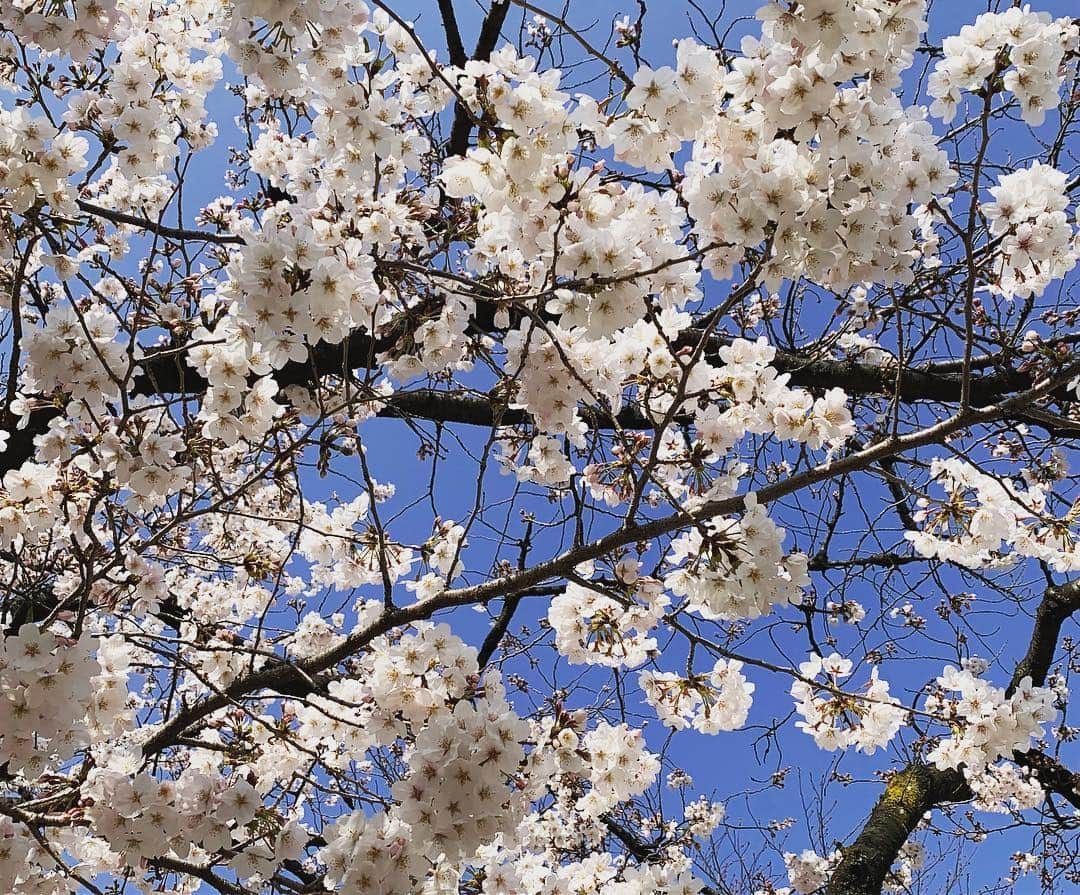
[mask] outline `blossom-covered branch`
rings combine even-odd
[[[1079,788],[1069,696],[1080,655],[1073,629],[1080,581],[1080,309],[1073,298],[1080,252],[1080,20],[1019,5],[978,15],[917,0],[768,0],[731,4],[437,0],[426,12],[396,0],[0,0],[0,882],[13,895],[133,893],[503,895],[857,895],[951,888],[1065,890],[1077,882]]]

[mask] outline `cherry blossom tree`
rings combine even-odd
[[[619,4],[352,0],[0,0],[0,629],[0,891],[30,893],[421,893],[425,895],[868,895],[883,892],[1066,891],[1080,880],[1080,754],[1067,710],[1080,650],[1070,618],[1080,610],[1080,489],[1073,469],[1080,430],[1080,304],[1071,301],[1080,251],[1080,21],[1018,3],[928,5],[927,0],[758,0],[743,10],[704,0]]]

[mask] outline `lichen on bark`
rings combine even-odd
[[[925,764],[911,764],[891,777],[862,830],[854,842],[843,850],[843,858],[827,887],[828,895],[879,895],[887,875],[901,848],[926,813],[941,803],[969,799],[971,795],[962,773],[955,770],[941,770]]]

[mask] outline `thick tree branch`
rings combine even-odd
[[[899,852],[926,812],[943,803],[971,798],[961,770],[942,771],[924,764],[912,764],[891,778],[855,842],[844,849],[843,859],[833,874],[827,888],[828,895],[879,895],[887,875]]]
[[[879,365],[815,358],[792,351],[778,351],[773,364],[780,372],[790,374],[790,383],[817,391],[838,386],[851,395],[891,396],[895,385],[895,372]],[[320,377],[366,368],[373,358],[392,350],[408,332],[404,324],[386,336],[376,339],[357,331],[343,344],[320,343],[311,349],[308,360],[291,362],[273,375],[281,388],[292,385],[313,386]],[[506,426],[529,421],[525,413],[499,408],[481,397],[422,391],[399,394],[383,414],[387,416],[411,415],[441,422],[453,422],[490,427],[497,419]],[[205,392],[207,384],[174,347],[144,358],[132,385],[136,395],[197,396]],[[899,399],[906,402],[956,403],[961,396],[961,375],[909,368],[903,375]],[[0,475],[33,457],[35,436],[46,431],[51,420],[62,413],[58,407],[43,402],[32,414],[26,427],[13,430],[6,449],[0,453]],[[987,405],[1032,387],[1035,378],[1028,372],[1006,368],[971,379],[971,395],[975,405]],[[629,429],[651,429],[654,423],[634,408],[628,407],[617,417],[619,426]],[[1037,408],[1015,405],[1008,418],[1047,427]],[[612,426],[611,416],[600,410],[584,410],[583,417],[594,429]],[[1058,434],[1080,436],[1080,423],[1059,418]],[[715,361],[720,348],[731,340],[711,336],[705,358]],[[689,331],[678,340],[677,346],[694,345],[701,337],[701,332]],[[1053,395],[1055,399],[1067,398],[1062,385]]]
[[[151,858],[148,862],[150,866],[165,872],[188,875],[196,878],[211,886],[223,895],[252,895],[251,891],[214,873],[211,867],[166,856]]]
[[[479,651],[477,660],[480,668],[484,668],[490,661],[506,632],[521,601],[521,595],[515,595],[506,598],[502,607],[500,613],[493,626],[486,636]]]
[[[494,50],[510,7],[510,0],[494,0],[482,23],[480,33],[471,58],[475,61],[487,61]],[[455,113],[446,150],[447,156],[464,155],[467,151],[473,122],[468,110],[459,102],[455,108]],[[450,0],[440,0],[440,6],[449,5]]]
[[[89,215],[107,220],[115,224],[129,225],[177,241],[192,241],[231,245],[245,244],[244,237],[232,234],[218,234],[205,231],[178,228],[162,224],[149,219],[102,207],[81,199],[77,201],[78,207]]]
[[[463,67],[467,60],[466,52],[463,43],[452,0],[438,0],[439,7],[445,33],[450,63],[457,67]]]
[[[1080,610],[1080,578],[1066,584],[1047,588],[1036,612],[1034,625],[1027,652],[1016,667],[1008,689],[1010,693],[1016,689],[1024,677],[1030,677],[1036,686],[1044,685],[1051,665],[1062,627],[1067,619]]]

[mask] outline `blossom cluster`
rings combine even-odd
[[[1002,86],[1013,94],[1019,102],[1024,121],[1033,126],[1041,125],[1048,110],[1057,105],[1063,80],[1062,66],[1067,53],[1075,51],[1080,41],[1080,28],[1075,21],[1065,18],[1055,20],[1047,13],[1035,12],[1028,6],[1015,5],[1002,13],[983,13],[971,24],[963,26],[958,35],[947,37],[942,44],[943,54],[928,82],[928,93],[936,99],[930,111],[947,122],[952,121],[962,100],[962,93],[976,91],[990,76],[1003,75]]]
[[[791,691],[797,702],[796,708],[803,719],[796,725],[812,736],[819,747],[831,751],[852,746],[868,754],[886,746],[898,732],[906,717],[906,712],[896,699],[889,695],[889,684],[878,677],[877,668],[872,669],[870,680],[859,694],[848,695],[839,689],[840,681],[851,673],[852,661],[834,653],[827,657],[815,655],[799,666],[800,678],[793,683]],[[826,674],[830,690],[823,690],[817,683],[817,677]]]
[[[709,619],[751,619],[767,615],[773,606],[801,603],[801,588],[810,582],[806,571],[808,559],[803,553],[784,554],[782,548],[785,532],[770,519],[764,506],[758,503],[753,493],[746,495],[744,515],[739,519],[714,519],[681,535],[672,545],[671,561],[682,566],[665,576],[664,583],[675,595],[687,597],[687,608]]]
[[[415,553],[412,549],[393,542],[384,530],[381,536],[372,526],[357,529],[369,516],[372,499],[385,499],[390,494],[377,492],[373,495],[363,491],[352,500],[339,502],[333,509],[320,502],[314,502],[309,509],[310,519],[300,535],[298,550],[312,565],[311,579],[314,583],[342,588],[356,587],[366,584],[382,584],[384,571],[392,583],[407,575],[415,560]]]
[[[919,553],[925,556],[944,559],[972,569],[993,562],[1009,562],[1011,557],[1002,549],[1007,545],[1015,555],[1037,558],[1061,573],[1080,569],[1080,553],[1070,532],[1070,520],[1059,520],[1047,515],[1047,491],[1045,485],[1033,481],[1024,488],[1010,480],[988,474],[965,460],[957,458],[935,458],[931,464],[931,476],[949,491],[945,501],[921,497],[915,520],[924,524],[923,531],[906,532],[905,536]]]
[[[590,730],[582,739],[582,746],[588,757],[588,778],[591,788],[575,805],[576,809],[590,816],[597,817],[621,802],[645,791],[654,781],[660,770],[659,758],[647,750],[643,734],[623,724],[611,725],[605,722]]]
[[[599,853],[560,864],[547,863],[542,852],[508,853],[503,851],[493,860],[484,865],[484,895],[515,895],[520,892],[585,893],[599,895],[697,895],[706,887],[690,871],[671,862],[658,862],[631,864],[609,853]],[[451,895],[456,886],[456,878],[453,885],[435,891],[440,895]]]
[[[662,619],[670,600],[663,592],[663,584],[656,579],[638,575],[637,563],[621,563],[618,569],[615,586],[599,590],[570,581],[565,591],[552,599],[548,612],[548,621],[554,631],[559,652],[574,664],[593,664],[632,668],[643,664],[657,648],[657,641],[648,635]]]
[[[925,846],[915,838],[908,838],[900,849],[896,861],[886,877],[883,891],[895,895],[910,891],[917,872],[923,868],[926,863],[927,853]]]
[[[248,782],[239,779],[231,785],[223,778],[191,771],[184,774],[177,781],[161,780],[147,773],[131,776],[104,766],[91,770],[82,792],[89,803],[87,812],[96,833],[105,839],[124,864],[136,868],[142,860],[175,851],[182,854],[194,842],[211,853],[231,846],[234,839],[246,836],[244,827],[253,821],[262,804],[260,796]]]
[[[988,765],[981,774],[969,774],[968,782],[975,795],[974,806],[982,810],[994,813],[1009,813],[1035,808],[1042,804],[1045,798],[1045,793],[1036,776],[1027,768],[1021,768],[1009,762]]]
[[[1052,281],[1062,278],[1074,268],[1080,256],[1080,240],[1066,213],[1070,200],[1067,194],[1067,175],[1048,165],[1036,162],[1031,167],[1000,176],[997,186],[989,189],[995,200],[981,207],[990,224],[991,233],[1002,238],[1000,265],[997,281],[991,284],[991,290],[1009,298],[1039,296]]]
[[[38,866],[32,861],[36,848],[36,843],[31,834],[23,824],[15,822],[6,816],[0,816],[0,883],[7,891],[20,892],[27,886],[53,883],[57,881],[43,874]]]
[[[845,394],[842,389],[832,388],[816,399],[808,390],[788,387],[789,374],[779,374],[772,364],[776,355],[775,348],[760,338],[755,341],[736,339],[719,350],[720,366],[714,370],[699,365],[692,383],[715,393],[722,400],[695,407],[695,420],[699,439],[719,455],[727,452],[748,432],[759,434],[774,434],[778,439],[803,443],[816,450],[826,445],[835,450],[856,432]]]
[[[700,240],[720,247],[708,257],[709,269],[725,277],[746,248],[768,241],[772,254],[762,273],[771,290],[789,269],[837,290],[865,281],[907,280],[918,251],[912,238],[914,219],[905,211],[909,203],[924,203],[946,192],[956,180],[944,153],[933,145],[930,127],[920,109],[904,109],[889,89],[909,65],[924,24],[925,3],[920,0],[899,3],[832,3],[819,12],[814,4],[789,5],[771,1],[758,12],[763,22],[761,39],[744,37],[741,54],[724,77],[724,91],[731,97],[720,113],[708,119],[697,138],[684,189]],[[876,185],[872,192],[860,192],[854,185],[865,178]],[[842,84],[872,70],[873,76],[850,88]],[[775,135],[777,130],[793,130],[794,139]]]
[[[0,19],[6,27],[20,34],[30,43],[49,53],[62,51],[78,61],[85,61],[92,51],[103,47],[108,39],[119,35],[126,18],[123,0],[71,0],[70,10],[68,2],[46,4],[40,11],[15,0],[0,0]]]
[[[244,74],[255,79],[266,89],[279,96],[303,87],[305,71],[314,77],[317,72],[344,64],[357,64],[363,60],[362,45],[357,29],[369,21],[368,5],[356,0],[287,0],[283,3],[266,0],[238,0],[230,5],[230,16],[223,34],[232,58],[236,60]]]
[[[562,712],[533,721],[531,739],[534,745],[525,768],[526,796],[537,801],[554,795],[554,802],[549,811],[534,811],[523,818],[518,835],[545,848],[555,847],[571,849],[602,835],[602,817],[622,802],[642,794],[655,782],[660,770],[660,759],[647,749],[642,731],[601,721],[589,730],[586,713],[580,711],[572,713]]]
[[[823,857],[808,848],[799,853],[784,853],[784,860],[791,888],[801,895],[810,895],[826,885],[841,857],[838,851]]]
[[[97,139],[113,140],[119,149],[90,188],[96,201],[108,208],[140,207],[159,208],[168,197],[169,181],[162,175],[178,157],[181,138],[194,151],[210,145],[217,135],[217,125],[207,121],[205,99],[222,76],[222,63],[213,31],[221,16],[221,5],[201,0],[186,4],[151,4],[125,0],[77,0],[45,4],[42,12],[26,10],[26,5],[7,1],[0,3],[0,21],[28,44],[49,53],[62,52],[81,62],[111,41],[118,51],[102,90],[82,90],[68,97],[62,120],[68,129],[57,135],[51,122],[30,122],[23,111],[1,113],[21,159],[17,163],[0,150],[0,170],[5,169],[17,212],[27,209],[39,196],[63,214],[75,213],[75,201],[64,179],[85,167],[89,141],[75,133],[80,130]],[[52,149],[42,153],[40,140],[51,137]],[[114,248],[124,245],[121,237]]]
[[[47,394],[62,389],[77,401],[84,401],[95,407],[118,394],[116,378],[125,375],[128,368],[128,349],[117,337],[119,330],[118,322],[104,303],[97,303],[86,309],[60,308],[50,315],[46,325],[32,330],[27,341],[28,366],[27,373],[27,389]]]
[[[688,830],[691,836],[704,839],[713,833],[721,824],[726,814],[726,809],[722,803],[711,802],[704,797],[700,798],[688,804],[684,812],[684,819],[688,826]]]
[[[325,751],[323,761],[332,766],[344,765],[373,746],[389,745],[413,728],[449,715],[478,673],[477,652],[451,632],[447,625],[418,624],[418,631],[393,638],[378,638],[351,675],[329,683],[326,696],[314,695],[295,709],[299,732],[306,742],[316,744]]]
[[[542,434],[537,435],[523,444],[520,437],[515,437],[513,430],[509,430],[499,442],[500,452],[498,458],[502,472],[514,475],[518,481],[534,481],[544,485],[559,487],[568,484],[575,471],[574,464],[567,458],[563,446],[558,439]],[[527,444],[525,456],[521,458],[521,449]]]
[[[1042,725],[1056,717],[1055,694],[1049,688],[1034,686],[1030,678],[1024,678],[1010,695],[975,675],[971,669],[948,666],[937,680],[942,692],[934,693],[927,699],[926,710],[948,720],[955,732],[941,741],[926,757],[940,768],[957,768],[962,766],[972,774],[978,774],[998,758],[1011,756],[1014,751],[1025,751],[1031,746],[1031,741],[1044,735]],[[947,690],[959,693],[959,698],[947,696]]]
[[[430,862],[442,859],[454,864],[468,858],[508,825],[513,812],[521,806],[510,783],[525,755],[521,744],[528,736],[530,727],[511,710],[494,672],[484,677],[480,694],[475,700],[459,700],[452,712],[440,715],[421,728],[407,754],[409,773],[392,787],[397,803],[388,813],[369,816],[360,811],[345,815],[324,834],[327,844],[319,849],[318,860],[327,868],[327,882],[356,892],[411,891],[417,882],[422,882]]]
[[[7,547],[22,548],[24,544],[36,545],[47,542],[49,538],[65,531],[66,527],[62,521],[61,507],[63,502],[60,492],[62,481],[57,468],[50,464],[28,461],[17,468],[4,473],[0,504],[0,543]]]
[[[466,536],[466,527],[450,519],[436,519],[433,534],[421,548],[420,553],[430,569],[416,580],[405,584],[421,600],[429,599],[443,590],[447,583],[458,577],[464,569],[462,554],[468,543]]]
[[[89,144],[87,140],[68,131],[61,131],[44,117],[34,115],[24,108],[9,110],[0,108],[0,187],[13,212],[24,215],[41,196],[58,212],[70,214],[76,212],[75,199],[68,182],[69,177],[85,168]],[[0,4],[0,17],[4,12]]]
[[[128,689],[126,651],[120,638],[104,638],[96,645],[90,636],[61,635],[27,622],[0,642],[0,690],[4,709],[0,723],[0,762],[7,765],[9,772],[31,781],[49,771],[60,767],[99,738],[111,736],[122,730],[123,718],[131,696]]]
[[[206,98],[222,78],[221,46],[214,36],[214,26],[220,22],[222,10],[214,4],[199,0],[187,14],[172,4],[159,11],[145,3],[120,0],[128,28],[123,39],[116,43],[120,54],[103,96],[85,94],[71,107],[72,122],[83,125],[100,120],[112,122],[112,134],[124,145],[94,190],[108,207],[123,207],[123,200],[138,196],[142,182],[167,186],[165,175],[180,154],[182,142],[195,151],[207,148],[218,134],[217,123],[207,120]]]
[[[440,714],[420,730],[407,757],[410,772],[391,790],[400,803],[395,815],[410,826],[432,858],[442,853],[452,862],[469,856],[482,845],[489,842],[509,824],[508,818],[516,804],[508,787],[525,755],[521,745],[529,736],[529,726],[511,710],[496,672],[487,672],[482,681],[482,697],[474,702],[463,700],[457,703],[451,713]]]
[[[639,683],[649,704],[656,710],[659,718],[667,726],[680,730],[690,726],[703,733],[736,730],[744,725],[748,716],[755,687],[747,681],[741,670],[742,662],[719,659],[709,674],[685,678],[673,673],[642,671],[639,675]]]
[[[323,835],[328,844],[316,853],[324,868],[326,885],[335,888],[341,887],[365,895],[379,892],[412,890],[412,880],[424,873],[422,857],[410,848],[411,829],[393,816],[380,813],[371,816],[359,811],[344,815],[327,828]]]

